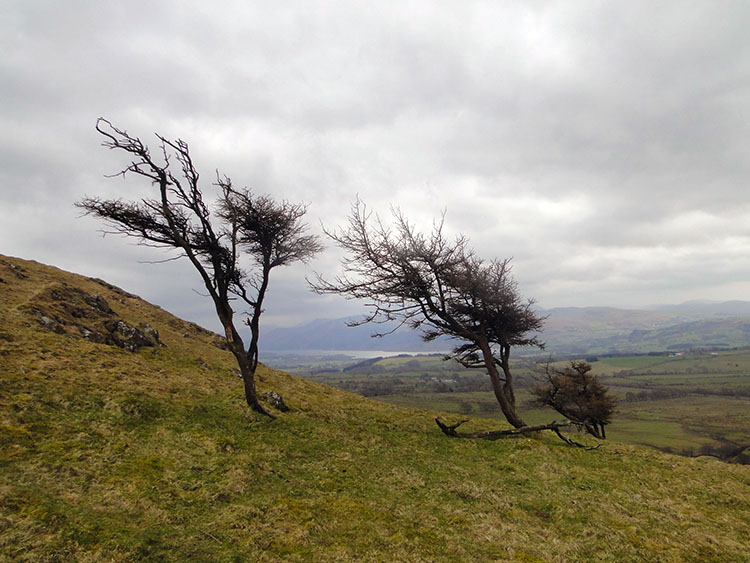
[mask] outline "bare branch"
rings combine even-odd
[[[558,423],[554,421],[547,424],[502,430],[467,433],[460,433],[456,431],[457,427],[469,420],[464,419],[452,425],[448,425],[439,417],[434,420],[440,428],[447,436],[462,438],[476,438],[494,440],[512,436],[516,436],[546,430],[552,430],[557,431],[561,428],[570,426],[571,422]]]
[[[420,330],[426,342],[442,336],[461,341],[450,356],[466,367],[487,369],[495,394],[508,421],[515,426],[524,426],[515,411],[509,360],[511,346],[544,346],[535,334],[542,329],[544,317],[537,315],[532,308],[533,301],[523,301],[511,276],[509,259],[484,262],[468,246],[468,239],[461,235],[450,241],[444,234],[445,214],[433,222],[432,231],[425,235],[417,231],[400,210],[392,208],[393,224],[388,226],[359,199],[353,203],[346,228],[323,231],[347,253],[341,262],[342,272],[331,281],[318,274],[316,280],[307,282],[319,294],[338,294],[350,299],[366,299],[371,312],[352,325],[393,321]]]
[[[86,213],[100,217],[113,229],[109,232],[139,239],[141,245],[181,249],[181,257],[187,257],[201,277],[224,329],[230,349],[237,359],[243,377],[247,402],[256,411],[268,414],[259,402],[255,389],[254,376],[258,361],[259,321],[271,269],[298,261],[306,261],[322,249],[316,237],[305,233],[307,226],[301,221],[307,210],[306,205],[275,201],[269,196],[255,196],[248,190],[234,190],[230,178],[217,175],[216,187],[221,191],[215,218],[206,204],[199,184],[200,176],[190,154],[188,143],[180,139],[170,140],[156,133],[161,161],[154,160],[148,145],[103,118],[98,118],[95,129],[104,137],[103,147],[126,152],[130,161],[116,176],[137,175],[148,179],[158,191],[158,197],[132,202],[86,197],[75,205]],[[231,302],[239,297],[251,309],[248,313],[252,339],[247,350],[235,325]],[[253,266],[250,273],[240,265],[242,256],[248,256]],[[177,162],[179,171],[170,167],[173,160]],[[169,258],[155,262],[167,262],[177,258]]]

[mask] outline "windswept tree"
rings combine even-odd
[[[311,285],[314,291],[324,294],[339,294],[349,298],[366,300],[370,311],[358,324],[399,321],[399,325],[421,330],[423,339],[428,342],[444,335],[459,342],[449,356],[466,367],[487,370],[494,394],[507,421],[516,428],[526,427],[516,411],[513,376],[510,364],[511,349],[515,346],[543,346],[535,334],[542,329],[544,318],[533,311],[533,300],[523,300],[511,275],[509,259],[484,262],[469,248],[467,239],[461,235],[451,242],[443,233],[443,221],[437,222],[428,236],[417,232],[400,211],[395,210],[393,227],[387,226],[358,200],[352,207],[347,228],[326,233],[347,253],[342,261],[343,273],[329,282],[319,275]]]
[[[178,249],[194,266],[211,298],[225,334],[228,347],[236,359],[242,376],[247,404],[256,411],[268,415],[258,398],[254,376],[258,364],[259,350],[260,319],[272,269],[298,261],[305,261],[323,249],[316,236],[306,234],[307,226],[301,221],[306,212],[306,205],[273,200],[270,196],[256,196],[247,189],[235,189],[229,177],[217,175],[215,212],[213,216],[199,186],[199,175],[189,152],[188,144],[180,139],[170,140],[156,133],[159,144],[157,156],[153,155],[148,145],[103,118],[99,118],[95,128],[104,138],[103,146],[126,153],[131,162],[115,176],[135,175],[150,181],[157,193],[155,197],[133,202],[87,197],[75,204],[89,214],[102,218],[112,228],[111,232],[137,238],[146,246]],[[251,330],[249,346],[245,345],[236,324],[233,302],[242,302],[246,308],[245,322]]]
[[[573,360],[565,369],[557,369],[547,364],[543,371],[544,383],[538,383],[531,390],[540,405],[548,406],[583,428],[590,434],[599,439],[606,439],[605,427],[610,421],[617,402],[605,386],[600,383],[595,375],[591,374],[591,365],[584,361]]]

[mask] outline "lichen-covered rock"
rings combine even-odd
[[[49,297],[56,302],[56,308],[61,309],[74,318],[94,318],[102,316],[111,316],[115,314],[106,300],[100,294],[89,294],[78,288],[71,288],[64,285],[49,290]]]
[[[98,343],[107,344],[107,339],[105,334],[90,329],[79,324],[76,328],[82,337],[90,341]]]
[[[274,408],[282,412],[287,412],[291,409],[285,404],[281,395],[274,391],[267,391],[264,396],[268,403]]]
[[[30,310],[39,324],[44,328],[48,330],[60,334],[64,334],[65,330],[60,322],[53,316],[49,315],[42,311],[36,308],[31,308]]]
[[[71,287],[63,282],[37,296],[34,305],[28,309],[40,326],[47,330],[61,334],[84,338],[92,342],[116,346],[134,352],[143,347],[162,345],[158,331],[148,323],[140,323],[137,327],[128,323],[113,311],[106,299],[98,294],[90,294],[78,288]]]
[[[138,296],[127,292],[118,287],[111,284],[99,278],[88,278],[113,292],[123,297],[134,299],[138,299]]]
[[[108,332],[108,344],[113,344],[121,348],[134,352],[143,347],[155,346],[159,341],[150,338],[138,328],[131,325],[122,320],[110,320],[103,323]]]
[[[139,328],[144,335],[155,345],[163,345],[160,340],[158,330],[147,323],[143,322],[144,323],[139,323]]]

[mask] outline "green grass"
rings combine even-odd
[[[492,393],[482,392],[468,392],[464,393],[418,393],[390,395],[375,397],[376,400],[398,406],[430,410],[436,410],[460,414],[470,414],[485,418],[498,418],[500,410],[497,402]]]
[[[750,412],[750,349],[715,353],[703,352],[641,356],[603,357],[593,363],[594,371],[620,401],[614,420],[608,431],[610,437],[627,443],[643,445],[677,452],[698,453],[703,446],[718,447],[723,443],[750,444],[750,420],[746,414]],[[503,421],[502,416],[485,377],[476,370],[455,371],[462,376],[479,377],[486,387],[484,391],[466,391],[449,382],[439,391],[433,381],[451,377],[456,364],[444,362],[438,357],[418,357],[412,358],[389,358],[378,361],[370,372],[322,374],[311,379],[337,385],[379,381],[396,383],[382,393],[373,393],[372,387],[351,388],[373,394],[375,399],[397,406],[437,410]],[[517,390],[519,409],[523,419],[530,424],[541,424],[560,417],[557,413],[527,405],[531,397],[527,388],[522,387]],[[514,373],[528,383],[531,367],[528,362],[515,362]],[[406,370],[415,362],[419,362],[421,370],[412,374]],[[646,401],[639,399],[644,392],[651,398]],[[568,362],[554,362],[559,368]],[[423,376],[409,379],[410,374]]]
[[[672,450],[676,452],[687,451],[697,452],[703,445],[718,446],[723,439],[741,444],[750,442],[750,403],[747,399],[715,396],[691,395],[684,397],[638,402],[621,402],[618,407],[613,422],[607,429],[608,438],[622,442]],[[504,419],[492,394],[488,392],[468,393],[416,393],[401,395],[389,395],[375,398],[386,403],[406,407],[440,410],[458,415],[468,415],[491,419],[501,423]],[[560,415],[549,409],[529,406],[528,401],[531,397],[527,390],[523,389],[518,392],[519,413],[527,424],[534,425],[562,419]]]
[[[750,540],[750,473],[746,467],[728,465],[709,458],[687,459],[613,441],[593,452],[570,447],[549,434],[497,441],[451,439],[440,433],[433,420],[440,412],[387,405],[262,367],[259,388],[279,391],[293,410],[272,420],[254,414],[244,405],[240,381],[230,373],[232,357],[212,344],[214,337],[137,299],[118,295],[93,282],[31,263],[12,260],[26,269],[26,279],[18,279],[0,262],[0,330],[9,337],[0,339],[0,561],[590,561],[741,561]],[[29,326],[22,305],[37,300],[43,287],[63,281],[102,295],[127,322],[146,321],[158,329],[165,347],[133,353]],[[498,421],[475,417],[466,425],[469,430],[497,429]]]
[[[750,412],[750,350],[731,351],[629,356],[603,357],[593,363],[594,371],[621,401],[609,434],[621,441],[691,454],[699,452],[703,446],[717,447],[725,443],[750,444],[750,420],[743,414]],[[485,384],[483,391],[468,391],[450,382],[437,389],[434,381],[453,376],[445,367],[453,364],[440,361],[437,357],[425,358],[420,356],[415,359],[401,358],[379,360],[369,372],[319,375],[311,378],[335,385],[344,385],[359,382],[395,382],[389,387],[384,385],[379,394],[376,386],[350,388],[368,394],[386,403],[406,407],[441,410],[457,414],[503,420],[485,377],[477,371],[464,370],[461,376],[471,374]],[[530,406],[528,388],[520,387],[517,391],[523,419],[530,424],[540,424],[560,417],[556,413]],[[527,362],[516,362],[513,368],[522,383],[530,380],[531,365]],[[404,370],[416,360],[422,368],[422,379],[410,381]],[[559,368],[568,363],[561,361],[553,364]],[[650,400],[643,400],[644,392]]]

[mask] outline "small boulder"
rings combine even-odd
[[[153,342],[153,345],[165,346],[160,340],[158,330],[149,324],[144,322],[139,324],[139,328],[144,335]]]
[[[287,412],[291,409],[285,404],[281,395],[274,391],[267,391],[264,396],[268,403],[274,408],[282,412]]]
[[[109,334],[108,343],[113,344],[121,348],[134,352],[143,347],[149,347],[153,346],[157,343],[145,334],[139,329],[129,324],[122,320],[110,320],[105,322],[104,326]]]
[[[84,294],[84,301],[93,308],[103,314],[108,315],[112,314],[113,312],[108,303],[102,296],[97,294],[91,295]]]

